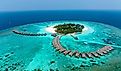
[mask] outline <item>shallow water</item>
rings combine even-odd
[[[8,29],[0,31],[0,68],[2,71],[7,69],[11,71],[15,70],[16,71],[20,71],[27,70],[31,71],[32,70],[39,69],[45,71],[59,70],[60,71],[67,71],[71,70],[76,71],[110,71],[108,70],[112,71],[112,70],[116,71],[120,71],[121,69],[121,56],[120,58],[121,52],[121,30],[112,26],[106,25],[101,23],[85,21],[52,21],[50,22],[36,23],[20,26],[15,27]],[[75,40],[72,36],[68,35],[62,36],[60,40],[61,45],[65,48],[72,51],[77,50],[80,52],[92,52],[97,50],[103,47],[108,45],[113,47],[115,49],[114,50],[104,56],[100,56],[100,58],[78,58],[62,55],[64,54],[60,53],[53,48],[52,41],[54,38],[54,37],[50,35],[52,34],[44,29],[48,27],[49,26],[54,26],[52,25],[62,24],[66,22],[67,24],[68,22],[80,24],[83,24],[89,28],[88,30],[81,34],[77,34],[73,36],[78,38],[78,40]],[[16,30],[24,32],[39,33],[47,33],[47,35],[45,36],[25,36],[13,33],[12,31],[13,29]]]

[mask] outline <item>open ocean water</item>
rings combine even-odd
[[[28,11],[12,12],[0,12],[0,29],[3,29],[18,25],[29,24],[39,22],[53,21],[64,20],[76,20],[89,21],[98,22],[111,25],[116,27],[121,28],[121,11],[98,11],[82,10],[73,11],[73,10],[68,11],[64,10],[64,11],[62,10],[58,11],[54,10],[56,11]]]
[[[0,15],[0,30],[1,28],[0,35],[0,71],[121,71],[121,19],[121,11],[24,11],[20,12],[1,12]],[[57,36],[63,36],[58,40],[60,41],[60,45],[67,50],[71,50],[71,52],[77,51],[80,53],[80,57],[78,58],[74,56],[77,54],[73,54],[73,56],[69,56],[69,54],[66,55],[62,54],[66,51],[62,52],[59,52],[54,46],[53,42],[56,37],[52,35],[53,34],[45,29],[49,27],[60,24],[64,24],[62,23],[70,23],[79,24],[83,25],[88,28],[88,30],[80,34],[76,34],[72,36],[70,35],[65,35],[57,34]],[[114,49],[112,50],[107,50],[105,54],[103,51],[103,55],[97,54],[99,56],[97,57],[93,55],[90,55],[94,57],[90,57],[89,58],[88,53],[93,52],[95,52],[106,46],[110,46]],[[38,34],[38,33],[42,34],[39,36],[29,36],[33,33]],[[17,34],[12,31],[15,30],[23,33],[21,33]],[[81,57],[83,53],[86,53],[85,57]],[[25,33],[29,33],[29,35],[25,35],[23,34]],[[77,39],[73,38],[75,37],[79,39]],[[57,44],[59,44],[58,41]]]

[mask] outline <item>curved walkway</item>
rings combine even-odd
[[[13,33],[21,35],[30,36],[46,36],[48,34],[44,33],[46,34],[42,34],[38,33],[40,34],[30,33],[21,32],[16,30],[12,30]]]
[[[113,50],[113,47],[109,46],[102,47],[102,48],[96,51],[92,52],[89,52],[85,53],[87,52],[84,53],[77,51],[72,52],[71,50],[68,50],[62,47],[59,41],[61,37],[62,36],[56,36],[53,40],[53,42],[52,42],[55,49],[61,53],[65,54],[63,55],[68,55],[72,57],[73,56],[78,57],[76,58],[81,58],[79,57],[84,58],[91,58],[103,56],[107,54],[112,50]]]

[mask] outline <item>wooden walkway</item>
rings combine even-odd
[[[26,36],[46,36],[48,34],[44,33],[46,34],[41,34],[29,33],[21,32],[16,30],[12,30],[13,33]]]
[[[107,54],[113,50],[113,47],[109,46],[102,47],[102,48],[96,51],[92,52],[87,52],[83,53],[78,51],[77,50],[73,52],[70,50],[68,50],[62,47],[60,43],[60,40],[61,36],[56,36],[53,40],[53,42],[52,42],[55,49],[61,53],[63,53],[65,55],[69,55],[71,58],[73,56],[77,58],[92,58],[97,57],[95,58],[106,55]]]

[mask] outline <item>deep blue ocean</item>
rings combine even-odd
[[[0,12],[0,30],[6,29],[12,27],[21,25],[34,23],[39,22],[53,21],[64,20],[74,20],[87,21],[100,22],[102,23],[111,25],[121,29],[121,11],[98,11],[82,10],[60,10],[56,11],[56,10],[51,11],[47,10],[45,11],[25,11],[9,12]]]

